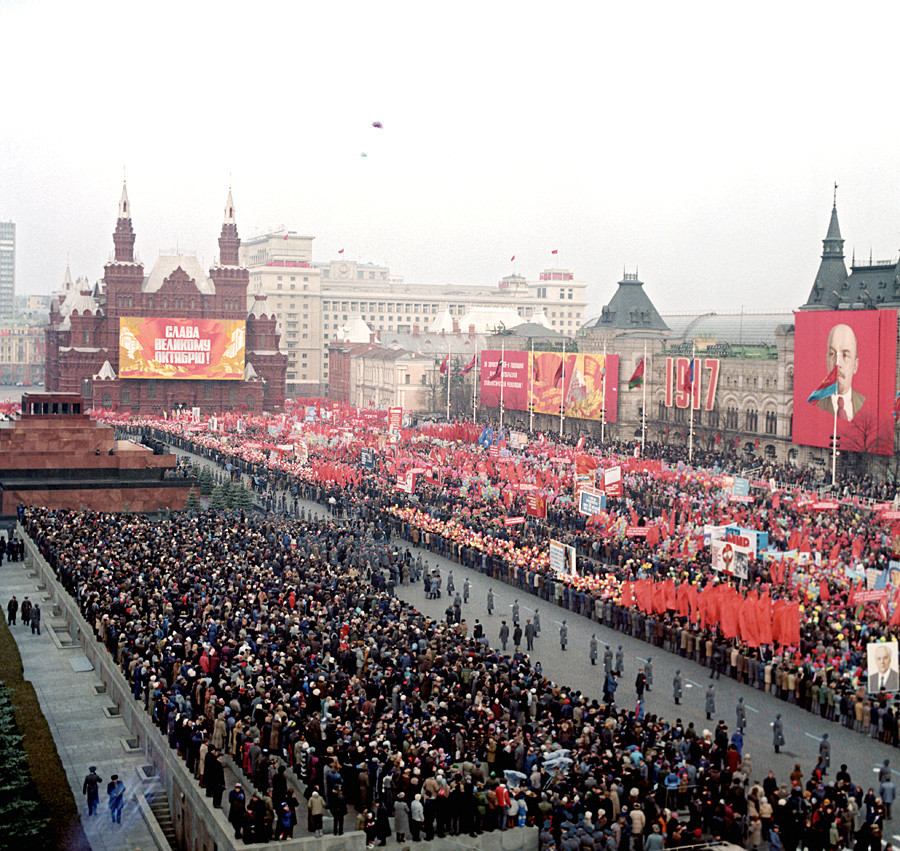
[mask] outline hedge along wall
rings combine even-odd
[[[33,685],[24,679],[21,656],[5,618],[0,618],[0,758],[0,848],[51,847],[90,851],[90,846],[83,830],[77,806],[48,724],[42,712]]]

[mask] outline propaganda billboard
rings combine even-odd
[[[170,379],[243,380],[245,365],[245,322],[241,320],[121,317],[119,321],[119,377],[126,379]]]
[[[801,312],[795,314],[794,388],[793,409],[793,443],[828,448],[836,425],[840,451],[888,454],[893,453],[893,444],[897,341],[897,312],[892,310]],[[837,368],[837,388],[834,394],[808,401],[811,394],[820,390]]]
[[[565,416],[582,419],[601,420],[605,414],[606,422],[615,423],[617,415],[619,356],[611,354],[566,354],[564,363],[562,353],[508,351],[502,354],[503,364],[500,368],[501,351],[483,351],[481,361],[481,399],[483,404],[490,407],[499,407],[502,387],[503,404],[506,409],[527,411],[529,400],[533,402],[534,412],[559,416],[561,403],[565,404]]]

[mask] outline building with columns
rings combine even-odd
[[[199,408],[204,415],[228,410],[281,411],[284,401],[287,358],[280,350],[280,329],[263,293],[254,297],[248,309],[249,271],[240,265],[240,245],[231,193],[229,189],[219,240],[219,261],[206,273],[195,256],[161,255],[148,274],[134,250],[135,236],[127,191],[124,183],[113,238],[114,252],[104,269],[103,279],[91,287],[85,280],[73,285],[68,271],[63,287],[51,299],[50,320],[46,330],[46,391],[79,393],[88,406],[130,411],[134,414],[159,414],[179,408]],[[196,325],[215,329],[220,321],[234,329],[229,354],[237,357],[243,341],[243,377],[223,379],[215,369],[194,371],[191,378],[172,377],[180,371],[172,366],[161,367],[153,377],[120,377],[120,321],[173,319],[173,327],[195,319]],[[186,363],[173,358],[169,363]]]

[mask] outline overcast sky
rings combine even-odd
[[[60,283],[69,254],[73,274],[99,279],[110,251],[122,176],[126,170],[138,251],[146,267],[170,248],[198,254],[207,266],[213,262],[229,181],[233,186],[239,232],[244,237],[282,226],[314,236],[314,260],[344,257],[385,264],[411,282],[491,285],[513,271],[532,279],[555,262],[588,284],[589,316],[610,298],[623,271],[637,271],[659,310],[792,309],[805,301],[816,272],[837,180],[839,215],[848,258],[896,259],[900,245],[900,205],[896,49],[900,4],[788,3],[413,2],[174,3],[0,2],[0,218],[18,223],[17,291],[48,293]]]

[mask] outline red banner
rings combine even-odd
[[[245,366],[245,323],[241,320],[193,319],[148,317],[119,317],[118,377],[128,379],[188,379],[243,380]]]

